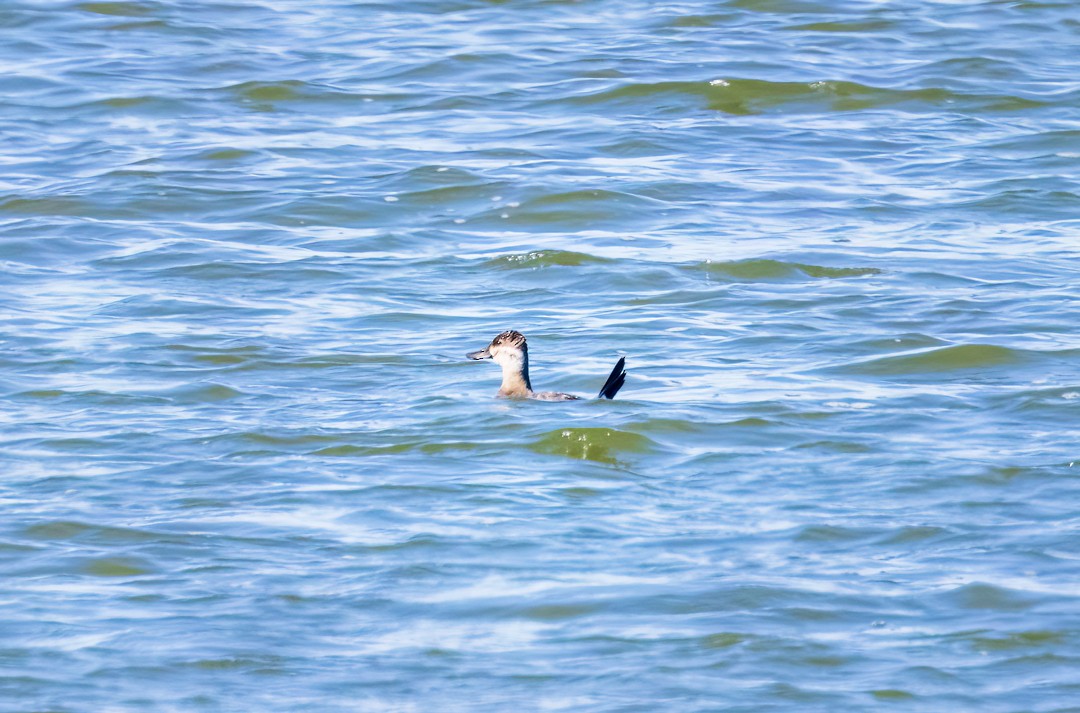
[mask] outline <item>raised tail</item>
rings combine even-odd
[[[626,376],[625,365],[625,357],[621,357],[617,362],[599,393],[597,398],[603,398],[612,399],[624,384]]]

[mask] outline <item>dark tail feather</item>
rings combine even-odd
[[[612,399],[623,385],[626,377],[625,364],[625,357],[621,357],[611,372],[599,393],[597,398],[603,398]]]

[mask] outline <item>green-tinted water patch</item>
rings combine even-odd
[[[83,565],[82,571],[87,574],[98,577],[112,578],[117,577],[133,577],[152,573],[153,569],[141,560],[131,557],[108,557],[91,560]]]
[[[670,26],[677,28],[696,28],[713,27],[730,21],[736,16],[731,14],[689,14],[685,15],[680,15],[670,21]]]
[[[890,337],[878,337],[857,342],[855,346],[871,351],[882,352],[909,351],[939,346],[947,346],[947,343],[937,338],[928,335],[917,333],[908,333]]]
[[[803,528],[795,538],[795,541],[824,543],[831,542],[854,542],[871,537],[877,532],[868,528],[852,528],[833,525],[812,525]]]
[[[303,81],[293,80],[278,82],[248,82],[230,87],[230,90],[245,99],[255,101],[288,101],[300,99],[304,96],[304,90],[308,85]]]
[[[1044,102],[1011,95],[984,94],[970,95],[935,87],[906,90],[875,87],[849,81],[823,80],[811,82],[792,82],[731,78],[717,78],[712,80],[690,81],[665,81],[649,83],[632,83],[574,99],[577,104],[616,103],[651,104],[670,110],[699,107],[738,116],[778,112],[801,113],[854,112],[892,107],[921,112],[930,111],[947,104],[960,104],[985,111],[1013,111],[1043,106]]]
[[[1024,353],[1010,348],[986,344],[972,344],[944,347],[918,353],[884,357],[845,366],[841,370],[849,373],[879,376],[906,376],[970,370],[982,370],[1017,365],[1027,361]]]
[[[573,500],[585,500],[603,496],[603,491],[594,488],[577,486],[577,487],[563,488],[560,492],[567,498]]]
[[[834,11],[830,6],[803,0],[731,0],[730,6],[739,8],[759,13],[784,15],[789,14],[828,14]]]
[[[76,5],[77,8],[86,12],[102,15],[126,17],[139,17],[151,14],[152,8],[142,4],[131,2],[87,2]]]
[[[273,655],[247,657],[243,656],[199,659],[182,664],[183,667],[196,669],[201,671],[214,672],[224,672],[236,670],[243,671],[254,674],[276,674],[283,673],[281,658]]]
[[[971,638],[972,646],[979,650],[992,651],[1016,651],[1037,648],[1058,646],[1067,642],[1068,638],[1064,632],[1053,630],[1031,630],[1009,634],[1005,636],[975,636]]]
[[[418,452],[428,454],[435,454],[447,452],[474,450],[482,445],[474,442],[419,442],[411,441],[402,443],[374,446],[363,446],[352,444],[344,444],[323,448],[312,452],[312,455],[340,458],[345,457],[358,457],[382,455],[390,455],[411,452]]]
[[[882,270],[870,267],[831,267],[769,259],[750,259],[726,262],[716,262],[708,261],[692,265],[691,269],[705,272],[711,277],[723,278],[736,282],[796,281],[808,278],[821,279],[839,279],[881,274]]]
[[[91,207],[82,199],[75,197],[56,196],[43,198],[31,198],[11,197],[4,199],[0,199],[0,213],[12,213],[18,215],[49,216],[75,216],[84,215],[91,211]]]
[[[101,525],[65,520],[59,520],[34,524],[22,529],[23,536],[30,539],[49,542],[77,542],[113,546],[155,542],[174,542],[182,540],[185,536],[125,527]]]
[[[169,29],[170,26],[168,22],[161,20],[143,20],[139,21],[118,22],[114,24],[108,25],[106,29],[111,32],[142,31],[160,31]]]
[[[633,193],[601,189],[586,189],[580,190],[545,193],[522,202],[517,207],[494,208],[483,214],[485,220],[504,229],[511,227],[539,232],[556,228],[565,229],[607,226],[612,229],[617,226],[645,220],[652,216],[651,211],[666,206],[663,202]]]
[[[785,29],[794,31],[833,33],[851,33],[878,32],[889,29],[894,23],[887,20],[865,20],[861,21],[837,21],[806,23],[791,26]]]
[[[258,280],[281,281],[285,275],[288,279],[300,281],[331,280],[340,280],[346,275],[337,271],[312,267],[302,264],[283,263],[275,264],[216,261],[210,262],[172,267],[161,270],[160,275],[171,277],[182,277],[195,280],[213,281],[232,280]]]
[[[471,177],[462,177],[458,183],[411,191],[404,193],[388,193],[383,200],[392,199],[390,203],[402,201],[407,205],[422,206],[426,208],[438,206],[456,206],[459,211],[483,209],[490,207],[492,195],[504,189],[503,183],[484,181]],[[397,186],[397,180],[389,185]]]
[[[204,160],[218,162],[235,162],[254,158],[258,156],[256,152],[248,150],[238,149],[218,149],[202,153],[199,157]]]
[[[102,440],[90,438],[81,438],[74,437],[70,438],[59,438],[45,439],[41,441],[41,445],[60,452],[96,452],[106,447],[106,442]]]
[[[910,543],[917,543],[926,541],[936,539],[949,534],[949,530],[941,527],[931,526],[908,526],[901,528],[897,531],[888,535],[880,540],[881,544],[892,545],[906,545]]]
[[[989,467],[974,476],[972,480],[986,485],[997,486],[1009,486],[1020,480],[1028,478],[1053,477],[1052,473],[1047,467],[1031,466],[1019,466],[1001,465]]]
[[[1035,601],[1030,594],[1006,588],[983,583],[972,583],[958,588],[948,593],[946,597],[952,605],[965,609],[1000,611],[1005,612],[1015,612],[1027,610],[1035,605]]]
[[[705,425],[688,419],[670,418],[651,418],[629,423],[626,425],[636,431],[669,434],[692,434],[699,433],[705,430]]]
[[[16,396],[32,399],[54,399],[68,394],[70,392],[54,389],[43,389],[41,390],[31,390],[18,393]]]
[[[190,404],[215,403],[245,397],[244,393],[226,385],[211,383],[186,385],[167,392],[171,399],[178,403]]]
[[[519,612],[522,617],[538,621],[559,621],[577,618],[593,613],[599,609],[598,605],[582,604],[551,604],[547,605],[538,605],[525,608]]]
[[[612,464],[619,462],[620,456],[647,453],[655,448],[655,443],[650,439],[639,434],[607,428],[568,428],[549,432],[528,447],[535,452]]]
[[[797,449],[841,453],[868,453],[874,450],[872,446],[866,444],[851,441],[831,440],[820,440],[805,443],[801,443],[793,447]]]
[[[113,97],[101,100],[100,104],[111,108],[124,109],[151,104],[161,100],[157,97],[153,96],[127,96],[123,97]],[[154,176],[154,172],[145,172],[146,176],[150,177]]]
[[[244,363],[250,361],[250,357],[238,354],[203,354],[194,356],[192,360],[197,362],[220,366],[227,366]]]
[[[339,442],[349,434],[336,435],[314,432],[295,434],[285,433],[272,433],[253,431],[242,431],[214,436],[207,438],[197,438],[192,440],[204,444],[228,446],[264,446],[269,447],[259,452],[272,453],[278,451],[287,451],[306,450],[314,445]]]
[[[742,643],[747,640],[747,636],[743,634],[730,632],[721,632],[708,635],[701,639],[701,644],[704,648],[713,649],[725,649]]]
[[[344,444],[323,448],[312,452],[312,455],[331,457],[358,457],[374,455],[389,455],[410,452],[427,448],[437,448],[439,444],[426,444],[413,442],[400,443],[376,446],[360,446],[352,444]]]
[[[589,264],[600,264],[612,261],[606,259],[578,252],[558,250],[541,250],[537,251],[502,256],[488,260],[485,265],[496,268],[505,269],[520,269],[525,268],[532,269],[557,266],[579,266]]]

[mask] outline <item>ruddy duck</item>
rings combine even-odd
[[[487,348],[465,355],[472,360],[491,359],[502,367],[502,384],[496,396],[514,398],[528,398],[549,401],[577,400],[582,397],[560,392],[533,392],[529,377],[528,364],[528,351],[525,336],[516,331],[508,330],[495,337]],[[618,360],[597,397],[612,399],[623,385],[626,375],[625,368],[625,357]]]

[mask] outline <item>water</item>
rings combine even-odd
[[[414,0],[410,2],[13,2],[1,7],[0,388],[0,559],[0,700],[4,711],[794,711],[879,710],[1075,711],[1080,694],[1080,553],[1077,549],[1080,197],[1077,61],[1080,19],[1073,2],[554,1]],[[500,402],[496,367],[463,358],[508,327],[527,333],[536,387],[594,394],[618,355],[627,354],[631,376],[615,402]]]

